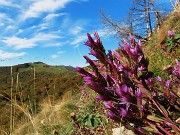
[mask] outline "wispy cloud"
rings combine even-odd
[[[50,56],[50,57],[55,59],[56,58],[61,57],[59,56],[65,53],[65,51],[58,51],[57,53]]]
[[[52,55],[49,57],[56,59],[54,58],[58,58],[60,56],[56,54],[53,55]]]
[[[72,40],[70,44],[72,45],[76,45],[73,47],[75,48],[79,47],[79,44],[81,44],[86,41],[88,40],[86,39],[88,39],[86,34],[84,32],[83,34],[75,36],[73,40]],[[114,34],[116,33],[111,31],[112,32],[108,31],[106,30],[108,29],[99,29],[97,30],[96,30],[101,38],[108,38]],[[95,31],[89,33],[92,35],[93,35]]]
[[[44,18],[45,21],[49,21],[57,17],[65,15],[65,13],[53,14],[54,13],[50,14],[49,14],[45,17]]]
[[[19,8],[20,6],[14,3],[10,2],[10,0],[0,0],[0,6],[14,7]]]
[[[7,0],[0,0],[0,5],[5,6],[11,6],[13,4]]]
[[[58,55],[63,54],[66,52],[64,51],[58,51],[57,54],[60,54]]]
[[[66,5],[73,0],[42,0],[40,1],[39,0],[35,1],[32,5],[30,5],[29,9],[24,12],[23,14],[23,18],[24,20],[28,18],[34,17],[38,17],[40,15],[45,12],[53,12],[57,10],[57,9],[61,9],[65,7],[65,5]]]
[[[59,38],[64,38],[56,34],[48,34],[42,33],[38,33],[36,36],[31,39],[31,40],[35,42],[38,41],[42,41],[54,39]]]
[[[3,40],[1,41],[4,43],[8,46],[18,50],[20,49],[27,48],[32,48],[38,45],[38,43],[37,42],[50,40],[54,39],[61,38],[61,37],[55,34],[48,34],[40,33],[38,34],[32,38],[27,39],[27,38],[11,37],[7,37]]]
[[[82,29],[83,30],[85,29],[80,26],[74,26],[76,27],[72,28],[69,30],[70,34],[76,35],[80,33],[81,33]]]
[[[23,56],[27,53],[24,52],[18,53],[7,52],[2,50],[0,50],[0,58],[2,59],[6,59],[18,57]]]
[[[27,48],[31,48],[37,45],[36,42],[35,44],[33,40],[30,40],[25,38],[11,37],[9,38],[7,38],[4,40],[1,41],[3,42],[8,46],[18,50],[19,49]]]
[[[71,45],[76,45],[86,40],[87,38],[86,34],[82,35],[75,37],[73,41],[72,40]]]
[[[52,43],[44,45],[44,47],[57,47],[62,46],[66,44],[66,41],[65,43],[63,42],[60,42],[56,43]]]
[[[3,21],[13,22],[13,20],[9,17],[8,16],[8,15],[4,13],[0,13],[0,20]]]
[[[6,27],[6,31],[10,30],[15,29],[15,26],[10,25]]]
[[[73,47],[76,48],[77,48],[81,45],[79,44],[78,44]]]

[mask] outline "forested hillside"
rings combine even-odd
[[[37,114],[41,110],[41,106],[39,104],[44,103],[42,102],[48,98],[49,98],[54,101],[58,99],[60,99],[63,94],[64,93],[68,91],[72,91],[76,92],[78,89],[78,85],[82,84],[81,83],[81,79],[80,78],[74,70],[74,68],[69,66],[70,67],[62,66],[50,66],[44,63],[40,62],[37,62],[33,63],[27,63],[10,67],[0,67],[0,83],[1,81],[0,90],[0,103],[1,107],[0,112],[1,113],[0,122],[1,128],[0,126],[1,131],[10,129],[9,128],[10,123],[10,117],[11,109],[10,111],[11,101],[12,100],[18,104],[23,104],[29,106],[30,112],[32,115]],[[23,115],[21,111],[19,111],[17,107],[15,110],[13,114],[13,118],[15,122],[14,125],[18,125],[19,122],[23,119]]]

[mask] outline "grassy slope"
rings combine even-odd
[[[180,33],[180,5],[178,5],[174,12],[170,13],[168,17],[164,20],[159,30],[153,34],[153,35],[148,42],[143,45],[143,51],[145,55],[149,58],[150,63],[149,68],[150,70],[155,72],[155,76],[156,75],[162,76],[167,79],[168,78],[168,74],[164,72],[161,72],[163,69],[169,65],[173,65],[175,63],[175,59],[180,59],[180,50],[179,48],[175,48],[175,50],[170,53],[165,51],[161,48],[161,44],[166,37],[167,35],[168,30],[174,30],[177,32],[175,33]]]
[[[15,125],[21,124],[27,119],[22,111],[18,106],[18,105],[22,106],[25,110],[29,112],[31,116],[35,116],[35,108],[37,113],[41,110],[43,102],[46,102],[47,100],[48,99],[55,102],[55,101],[60,99],[62,95],[68,91],[75,92],[78,90],[78,85],[79,85],[81,81],[80,77],[78,77],[76,72],[73,70],[69,70],[69,68],[73,69],[72,67],[58,66],[50,66],[40,62],[35,62],[37,63],[27,63],[19,65],[14,66],[12,67],[13,77],[13,88],[12,86],[13,94],[14,104],[16,104],[14,116]],[[10,73],[11,73],[11,67],[0,67],[0,83],[1,81],[0,90],[0,107],[1,105],[0,112],[1,114],[0,119],[0,128],[2,132],[4,130],[7,131],[9,130],[10,108],[10,101],[11,81],[12,81]],[[34,79],[34,67],[35,69],[35,82]]]

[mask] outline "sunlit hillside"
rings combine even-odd
[[[0,67],[0,119],[0,134],[5,135],[11,134],[14,135],[83,135],[112,135],[112,128],[119,128],[122,124],[116,124],[110,119],[106,117],[107,111],[103,108],[103,104],[95,99],[97,95],[91,90],[84,85],[82,78],[75,70],[74,67],[68,66],[51,66],[41,62],[36,62],[32,63],[28,63],[6,67]],[[149,58],[149,70],[154,72],[155,76],[161,76],[165,79],[169,79],[171,74],[168,69],[175,63],[175,59],[180,59],[180,51],[179,47],[180,43],[170,51],[165,50],[163,47],[163,43],[168,34],[168,30],[173,30],[177,33],[180,33],[180,5],[166,17],[158,30],[154,30],[153,34],[142,46],[144,54]],[[177,89],[177,94],[180,94],[178,91]]]

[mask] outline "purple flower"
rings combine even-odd
[[[136,42],[132,35],[130,35],[131,44],[125,40],[121,40],[124,46],[119,46],[119,50],[109,51],[107,54],[97,33],[94,33],[95,41],[88,33],[88,41],[84,44],[90,47],[90,53],[88,54],[95,56],[97,60],[93,60],[86,56],[84,57],[90,65],[91,70],[87,71],[82,68],[78,67],[76,69],[82,76],[86,85],[100,95],[96,96],[96,100],[100,100],[104,101],[104,106],[108,111],[107,115],[116,122],[121,122],[126,125],[126,124],[133,123],[132,129],[133,127],[136,133],[142,134],[146,134],[146,129],[141,127],[149,127],[157,128],[157,132],[161,133],[161,128],[156,127],[156,121],[150,120],[147,116],[155,115],[159,114],[163,119],[167,119],[168,122],[170,117],[171,119],[171,114],[167,115],[161,107],[159,102],[160,100],[164,101],[164,99],[171,104],[167,104],[168,106],[172,106],[177,103],[177,99],[176,95],[171,92],[169,88],[171,82],[170,80],[164,81],[161,77],[157,76],[156,80],[160,82],[160,85],[153,82],[153,72],[148,71],[148,67],[149,61],[144,55],[141,48],[141,42]],[[177,64],[174,68],[172,74],[180,77],[180,62],[176,61]],[[168,36],[172,37],[176,34],[172,31],[168,31]],[[175,129],[168,123],[164,123],[172,128],[167,132],[170,132]],[[158,122],[158,124],[164,128],[163,122]],[[166,98],[158,98],[163,95]]]
[[[120,104],[125,104],[129,103],[127,97],[123,97],[119,99],[121,100]]]
[[[138,133],[144,135],[148,133],[146,132],[145,131],[142,127],[138,127],[134,129],[138,132]]]
[[[116,88],[115,90],[116,94],[120,97],[122,96],[122,92],[120,88]]]
[[[174,38],[175,34],[175,32],[170,30],[168,30],[168,35],[170,38]]]
[[[77,70],[80,74],[81,73],[82,76],[91,76],[92,78],[92,74],[91,74],[82,68],[80,67],[76,67],[76,72]]]
[[[135,40],[132,34],[129,34],[130,40],[133,46],[134,44],[135,46]]]
[[[108,111],[107,116],[108,114],[108,118],[109,117],[114,120],[114,121],[118,123],[121,122],[121,119],[111,111]]]
[[[144,55],[140,55],[138,58],[138,62],[140,62],[142,60],[143,56]]]
[[[95,42],[94,41],[89,33],[87,33],[88,41],[84,43],[86,45],[90,47],[96,46]]]
[[[136,97],[138,98],[142,98],[143,94],[140,89],[137,89],[135,92]]]
[[[121,87],[122,91],[126,93],[127,93],[128,89],[127,85],[123,84]]]
[[[81,90],[82,96],[86,96],[87,94],[85,90],[82,90],[82,92]]]
[[[126,109],[120,108],[120,114],[122,117],[126,117],[128,112],[127,111]]]
[[[86,83],[91,83],[93,81],[92,77],[86,76],[84,77],[83,78]]]
[[[117,67],[119,71],[123,71],[124,68],[122,64],[119,64]]]
[[[145,81],[147,85],[152,85],[153,83],[153,79],[151,78],[149,78],[146,80]]]
[[[180,77],[180,63],[177,59],[176,62],[176,66],[174,68],[172,74],[173,72],[173,75],[177,76],[175,77]]]
[[[132,55],[136,56],[137,54],[137,48],[130,48],[130,51]]]
[[[145,67],[142,65],[139,67],[138,68],[139,71],[143,71],[146,67]]]
[[[102,95],[98,95],[96,98],[97,101],[101,100],[104,101],[109,101],[110,99],[106,96]]]
[[[165,126],[173,127],[172,126],[172,124],[168,122],[163,122]]]
[[[104,104],[105,108],[109,109],[109,110],[113,108],[112,102],[110,101],[105,101]]]
[[[169,89],[170,83],[172,81],[168,80],[166,82],[166,87],[168,87]]]
[[[162,82],[163,81],[161,77],[157,76],[156,79],[157,81]]]
[[[135,93],[137,100],[137,106],[139,110],[139,111],[141,118],[143,114],[142,110],[143,112],[142,99],[143,94],[140,89],[137,89],[135,92]]]
[[[117,60],[121,60],[122,58],[120,54],[115,50],[112,51],[115,56]]]
[[[102,75],[105,79],[107,81],[107,85],[110,86],[112,86],[114,83],[114,81],[110,75],[108,75],[105,71]]]
[[[97,54],[96,51],[95,51],[91,49],[89,54],[95,56],[96,58]]]
[[[141,40],[139,40],[137,45],[138,45],[139,48],[143,47],[142,46]]]

